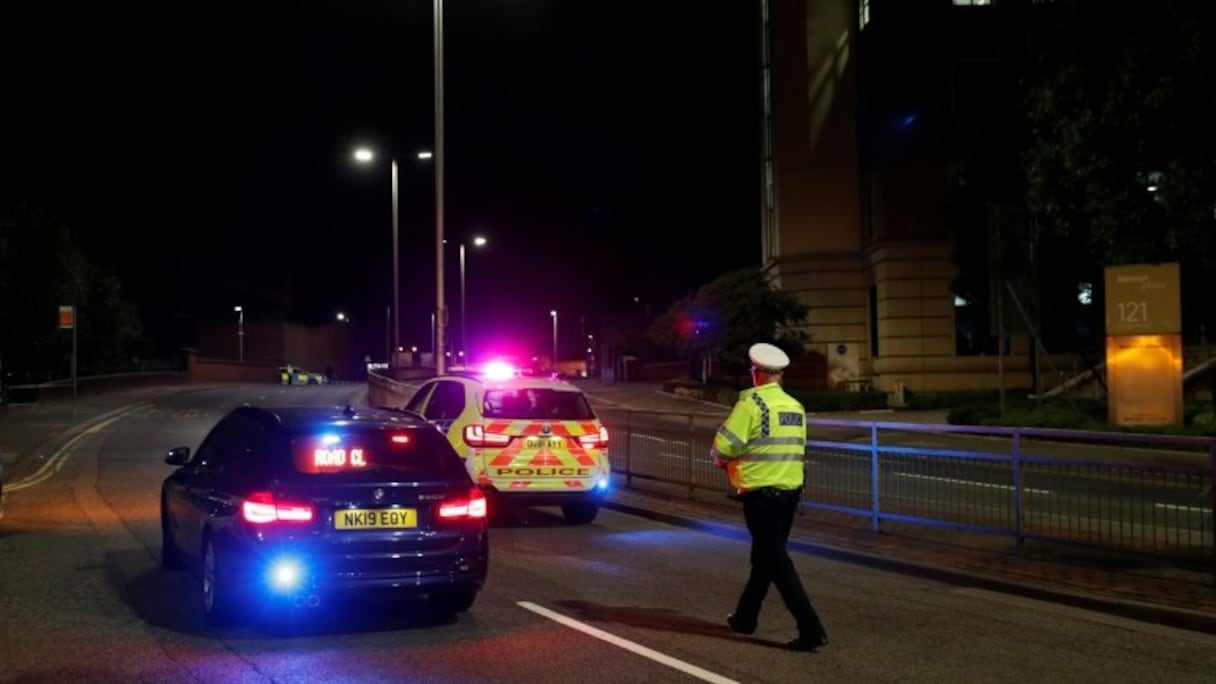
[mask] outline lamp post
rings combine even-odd
[[[433,25],[434,33],[434,81],[435,133],[436,207],[436,298],[437,328],[435,337],[436,341],[436,373],[441,376],[445,370],[444,336],[447,319],[447,311],[445,307],[443,265],[444,223],[444,166],[443,87],[443,0],[434,0]]]
[[[553,348],[551,366],[551,371],[556,373],[557,369],[557,360],[558,356],[557,352],[558,346],[557,340],[558,320],[556,310],[551,310],[550,315],[552,319]]]
[[[238,326],[237,330],[238,346],[238,360],[243,362],[244,336],[245,335],[243,321],[244,317],[243,312],[243,307],[239,305],[236,305],[233,310],[238,314]]]
[[[462,239],[459,248],[460,282],[461,310],[461,353],[463,356],[465,364],[467,365],[471,356],[469,350],[467,336],[466,295],[465,272],[466,274],[465,259],[465,244]],[[477,247],[484,246],[487,242],[485,237],[481,236],[474,236],[473,241],[473,245]]]
[[[391,308],[392,318],[392,350],[399,348],[399,249],[398,210],[398,166],[395,156],[391,161],[391,198],[392,214],[391,218],[392,230],[392,275],[393,279],[392,290],[392,304]],[[359,148],[354,151],[354,159],[360,163],[370,163],[374,158],[374,153],[368,148]],[[392,352],[386,350],[386,361],[392,366]]]
[[[392,274],[393,278],[392,307],[392,350],[400,349],[400,326],[399,322],[400,312],[399,296],[400,292],[399,279],[399,232],[398,217],[399,213],[398,172],[397,160],[394,156],[391,160],[392,233]],[[354,152],[354,159],[360,163],[370,163],[374,158],[374,154],[369,148],[357,148]],[[424,151],[417,154],[418,160],[427,160],[431,158],[431,152]],[[388,352],[385,360],[392,366],[392,353]]]

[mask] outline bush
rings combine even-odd
[[[905,393],[905,400],[909,409],[918,410],[951,409],[967,404],[982,404],[990,402],[999,407],[999,390],[962,390],[931,392],[914,392],[908,389]],[[1026,389],[1006,389],[1006,401],[1008,406],[1011,401],[1016,401],[1020,398],[1025,399],[1030,391]]]
[[[1049,428],[1093,431],[1204,436],[1216,436],[1216,415],[1210,402],[1197,402],[1184,407],[1184,426],[1118,426],[1109,423],[1106,399],[1078,398],[1073,400],[1059,399],[1045,402],[1040,406],[1020,401],[1013,405],[1007,400],[1005,416],[1001,418],[999,401],[973,401],[950,408],[946,420],[951,424]]]
[[[883,409],[887,408],[887,394],[879,391],[863,392],[837,391],[814,391],[787,389],[790,394],[801,403],[808,412],[823,412]],[[742,389],[724,382],[703,383],[693,380],[665,380],[662,385],[664,391],[679,395],[710,401],[727,406],[734,406]]]
[[[851,411],[883,409],[887,408],[887,393],[879,391],[860,392],[840,391],[795,391],[790,392],[804,407],[809,412]]]

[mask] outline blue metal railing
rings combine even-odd
[[[1027,539],[1152,555],[1203,565],[1216,573],[1216,516],[1213,509],[1213,486],[1216,482],[1216,438],[1029,428],[986,427],[808,418],[807,475],[804,506],[866,517],[876,533],[889,521],[1010,537],[1020,553]],[[613,435],[613,466],[630,487],[636,477],[686,487],[691,498],[697,490],[726,493],[728,486],[707,455],[719,416],[658,411],[611,409],[600,412]]]

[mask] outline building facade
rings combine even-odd
[[[809,306],[809,345],[828,359],[830,386],[867,387],[892,392],[1031,386],[1036,363],[1032,352],[1033,302],[1022,271],[1004,266],[1022,261],[1007,255],[991,262],[991,284],[965,294],[955,284],[957,235],[1004,236],[983,241],[986,247],[1012,242],[1011,254],[1020,254],[1019,236],[1027,235],[1018,177],[1014,104],[1016,76],[1026,55],[1032,0],[760,0],[763,151],[762,261],[777,287]]]

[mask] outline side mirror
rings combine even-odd
[[[190,457],[190,448],[185,446],[181,446],[169,450],[164,459],[166,464],[179,466],[187,463]]]

